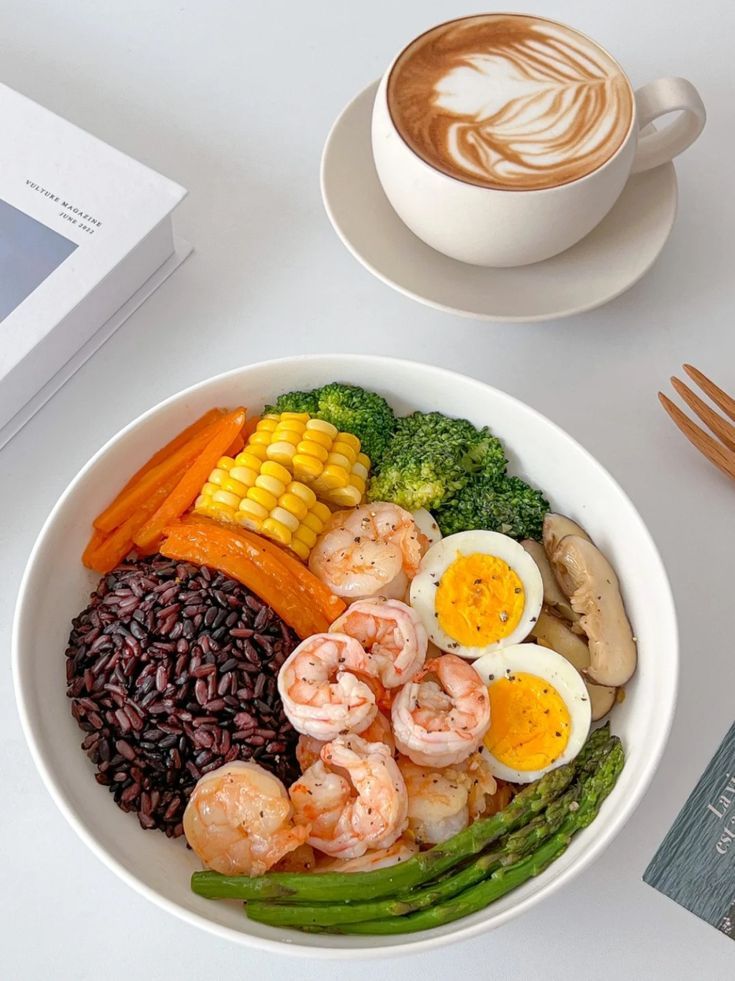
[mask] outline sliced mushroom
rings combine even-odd
[[[575,622],[579,620],[579,615],[572,608],[568,600],[561,590],[551,567],[548,557],[542,544],[532,539],[528,539],[521,542],[522,546],[535,561],[541,574],[543,585],[543,600],[546,605],[556,610],[567,620]]]
[[[587,643],[571,630],[568,625],[554,615],[542,610],[531,632],[539,644],[555,651],[569,661],[583,676],[590,664],[590,653]],[[585,683],[590,699],[592,721],[596,721],[607,715],[615,702],[617,690],[613,687],[593,684],[585,678]]]
[[[601,719],[609,713],[616,701],[618,689],[608,686],[595,685],[587,681],[585,682],[590,699],[591,713],[591,717],[592,721],[597,721]]]
[[[576,535],[568,535],[559,542],[551,558],[551,564],[557,579],[573,609],[581,615],[580,624],[588,638],[590,657],[590,664],[585,673],[589,679],[598,684],[618,687],[626,683],[635,671],[637,660],[637,650],[630,623],[626,614],[617,577],[609,562],[591,541]]]
[[[562,538],[572,535],[579,537],[591,542],[591,539],[584,529],[571,519],[564,515],[548,512],[545,517],[543,524],[543,544],[547,555],[550,560]]]

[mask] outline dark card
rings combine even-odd
[[[735,940],[735,727],[734,723],[643,875],[644,881]]]

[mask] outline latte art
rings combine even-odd
[[[406,143],[431,166],[458,179],[483,186],[518,190],[551,187],[577,179],[603,165],[622,144],[632,120],[633,103],[630,85],[617,63],[593,42],[569,28],[537,18],[509,15],[482,15],[444,24],[419,37],[399,56],[388,82],[388,102],[393,121]]]

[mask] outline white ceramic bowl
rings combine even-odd
[[[337,355],[292,358],[244,367],[205,381],[159,404],[126,427],[92,458],[62,495],[42,529],[29,560],[20,588],[13,633],[13,667],[19,710],[33,757],[54,800],[75,830],[101,860],[128,883],[163,908],[224,938],[272,951],[337,957],[390,955],[435,947],[497,927],[556,890],[600,854],[622,827],[642,797],[657,766],[667,738],[675,704],[677,677],[677,628],[669,584],[655,545],[630,500],[606,471],[568,435],[538,413],[513,398],[478,381],[419,363],[371,357]],[[482,912],[430,932],[387,938],[313,936],[259,925],[246,919],[239,904],[204,900],[191,893],[188,880],[198,862],[181,840],[171,841],[158,832],[143,832],[134,816],[119,811],[106,789],[95,783],[92,766],[80,748],[82,735],[71,716],[65,692],[64,653],[71,619],[85,604],[96,579],[79,563],[92,515],[100,511],[130,473],[171,436],[212,405],[244,404],[257,408],[283,390],[310,388],[334,379],[353,382],[385,394],[398,412],[435,409],[491,426],[505,442],[513,470],[543,488],[554,506],[583,524],[616,566],[639,643],[640,665],[623,703],[615,708],[612,727],[623,739],[627,754],[626,768],[594,824],[577,836],[566,853],[543,874]]]

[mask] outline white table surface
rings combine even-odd
[[[412,357],[468,372],[523,399],[563,426],[595,453],[631,494],[661,548],[678,602],[682,642],[681,693],[673,733],[659,773],[639,810],[602,859],[554,898],[496,933],[386,966],[411,981],[448,977],[508,979],[733,978],[735,950],[731,942],[645,885],[641,873],[734,716],[735,666],[731,627],[733,584],[731,545],[735,537],[735,488],[687,445],[658,406],[656,392],[683,361],[691,361],[735,392],[735,310],[732,73],[735,6],[727,0],[535,1],[532,10],[578,25],[620,56],[635,85],[664,74],[687,74],[699,88],[711,115],[704,137],[678,164],[681,209],[672,238],[648,277],[606,308],[565,321],[530,326],[482,325],[421,307],[377,282],[352,259],[332,232],[319,200],[319,154],[331,121],[350,98],[378,75],[404,40],[435,22],[470,11],[449,0],[400,3],[257,2],[0,0],[0,76],[2,80],[185,185],[191,192],[180,211],[179,230],[196,245],[196,253],[39,414],[0,456],[0,547],[4,577],[0,613],[5,670],[0,675],[0,727],[3,751],[0,817],[0,976],[9,979],[167,979],[332,977],[364,981],[383,967],[364,963],[300,963],[227,944],[184,925],[131,891],[89,853],[54,807],[31,763],[14,708],[8,661],[10,621],[18,579],[37,531],[60,492],[90,455],[125,423],[155,402],[192,382],[242,363],[295,352],[360,351]]]

